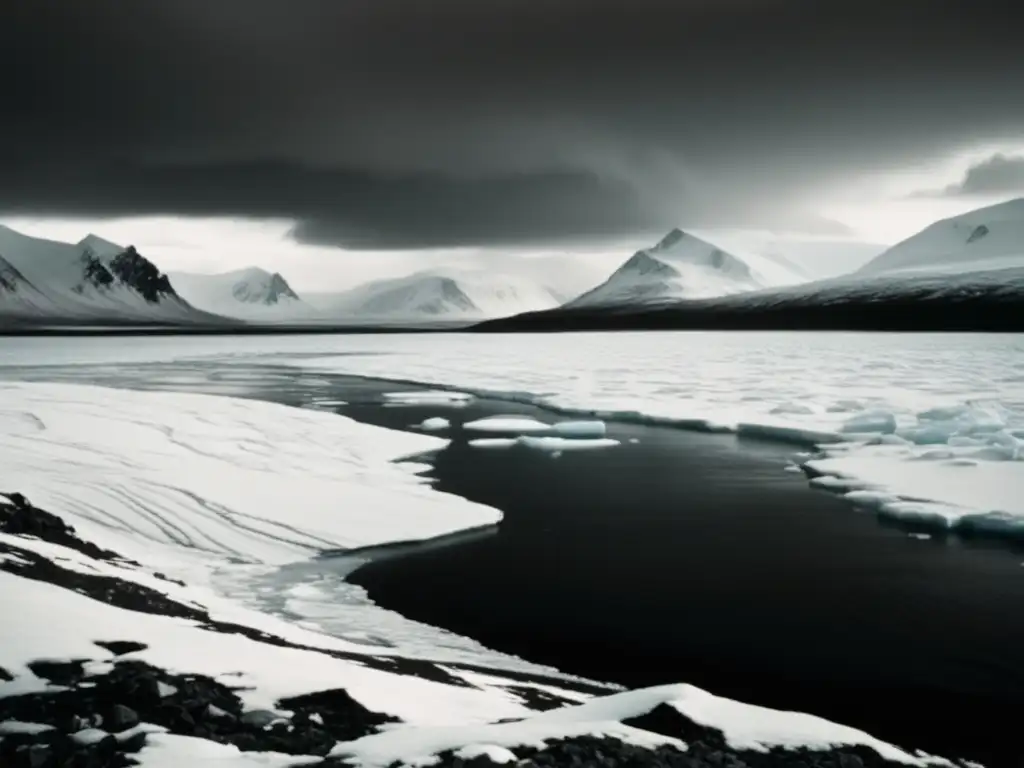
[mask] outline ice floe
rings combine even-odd
[[[440,431],[450,428],[451,423],[448,419],[441,417],[429,417],[419,424],[417,428],[424,431]]]
[[[876,505],[885,514],[951,528],[1017,536],[1024,523],[1019,499],[1024,498],[1024,402],[1020,397],[1024,354],[1017,339],[996,335],[793,334],[779,333],[584,333],[565,336],[502,335],[500,349],[492,336],[434,337],[426,350],[418,339],[363,340],[365,347],[343,357],[311,357],[290,362],[311,368],[454,387],[483,396],[538,404],[564,415],[660,424],[702,430],[723,431],[819,446],[825,451],[808,465],[814,475],[837,475],[848,487],[876,491]],[[498,448],[509,444],[476,442],[477,447]]]
[[[446,441],[433,436],[382,429],[333,414],[256,401],[203,395],[125,391],[80,385],[4,383],[0,385],[0,463],[6,476],[17,478],[18,490],[98,539],[122,533],[110,546],[131,546],[121,541],[127,533],[136,550],[125,554],[145,556],[146,540],[256,563],[284,563],[305,559],[319,551],[429,538],[500,521],[498,510],[433,490],[422,478],[391,463],[395,459],[444,447]]]
[[[618,440],[609,438],[596,438],[592,439],[584,438],[576,439],[554,436],[522,436],[514,438],[482,438],[470,440],[469,445],[474,448],[493,450],[505,450],[515,448],[530,449],[550,453],[560,453],[566,451],[583,451],[610,448],[620,444]]]
[[[522,435],[551,432],[551,426],[534,418],[515,415],[495,415],[464,423],[462,429],[473,432],[487,432],[510,433]]]
[[[469,404],[475,397],[471,394],[462,392],[439,390],[417,390],[400,392],[384,393],[385,405],[390,406],[419,406],[430,405],[434,406],[441,405],[453,407],[463,407]]]

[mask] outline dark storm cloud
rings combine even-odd
[[[932,197],[936,196],[945,197],[976,196],[1010,194],[1024,194],[1024,157],[998,153],[971,166],[966,172],[961,181],[936,191],[920,193],[916,196]]]
[[[820,189],[855,171],[878,169],[974,140],[1005,138],[1024,126],[1024,102],[1017,98],[1024,57],[1001,3],[850,0],[432,0],[154,0],[135,4],[116,0],[34,0],[5,7],[0,32],[3,113],[0,117],[0,209],[19,213],[74,214],[184,213],[295,217],[298,238],[362,248],[427,246],[590,239],[665,230],[670,225],[823,224],[807,213]]]

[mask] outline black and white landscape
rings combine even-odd
[[[195,309],[180,297],[166,276],[151,262],[133,248],[125,248],[90,235],[74,245],[25,236],[7,227],[0,226],[0,318],[7,321],[44,324],[93,321],[154,322],[183,324],[217,321],[215,317]]]
[[[515,317],[485,325],[486,330],[565,330],[763,328],[813,330],[965,330],[1024,331],[1019,311],[1024,301],[1024,197],[939,221],[889,248],[853,272],[824,280],[801,279],[796,267],[776,258],[745,259],[677,229],[653,248],[636,253],[601,286],[553,311]]]
[[[570,330],[759,328],[901,330],[1021,330],[1018,308],[1024,294],[1024,257],[1020,243],[1024,227],[1024,197],[941,220],[867,260],[878,246],[849,240],[774,237],[742,232],[702,232],[700,236],[675,228],[653,247],[636,252],[603,282],[577,294],[581,282],[553,278],[548,285],[534,275],[451,269],[422,272],[403,277],[371,281],[343,292],[298,295],[282,275],[254,267],[223,274],[164,273],[136,252],[90,236],[75,244],[48,242],[3,229],[4,277],[0,316],[23,325],[98,322],[155,321],[186,326],[235,324],[279,326],[414,325],[440,321],[467,326],[485,321],[482,330]],[[815,279],[816,261],[825,261],[838,248],[867,262],[849,273]]]
[[[5,581],[0,712],[0,753],[13,765],[166,765],[205,759],[233,765],[392,765],[440,755],[442,764],[477,759],[482,765],[526,759],[541,765],[584,760],[587,764],[740,765],[947,765],[816,717],[768,710],[723,699],[688,685],[672,685],[620,694],[615,686],[573,678],[394,617],[315,565],[317,552],[344,553],[354,566],[391,541],[431,540],[501,522],[499,511],[433,490],[397,459],[444,447],[444,439],[371,427],[329,412],[332,402],[314,400],[310,409],[204,395],[127,391],[90,385],[3,383],[4,473],[28,493],[8,491],[0,505],[0,570]],[[563,450],[586,445],[592,431],[566,425]],[[506,419],[481,425],[481,433],[526,429]],[[395,405],[431,401],[431,395],[394,394]]]
[[[491,768],[1020,768],[1024,750],[1014,719],[1024,703],[1024,194],[1024,48],[1013,7],[989,0],[713,0],[148,0],[8,2],[0,28],[0,590],[0,768]]]

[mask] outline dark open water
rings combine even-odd
[[[574,673],[633,686],[687,681],[718,694],[776,708],[808,711],[911,747],[1017,765],[1022,752],[1014,730],[998,724],[1020,712],[1024,697],[1024,575],[1019,552],[962,542],[916,539],[827,493],[810,489],[804,477],[781,470],[795,447],[770,442],[652,427],[612,424],[609,434],[624,441],[618,448],[552,457],[528,451],[491,451],[469,448],[461,439],[439,455],[434,470],[438,488],[502,509],[507,516],[496,537],[370,564],[353,576],[378,603],[416,619],[474,637],[493,647]],[[494,413],[527,413],[551,422],[558,418],[530,407],[480,401],[468,408],[348,406],[341,412],[383,426],[402,427],[441,414],[458,423]]]

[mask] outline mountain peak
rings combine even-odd
[[[976,209],[938,221],[888,249],[859,270],[859,274],[875,274],[897,272],[924,272],[931,271],[954,272],[984,269],[1015,268],[1024,265],[1024,198],[1015,198],[1003,202]]]
[[[124,247],[102,238],[97,235],[90,233],[76,244],[82,251],[88,251],[101,258],[109,258],[117,255],[124,251]]]
[[[647,250],[654,251],[659,251],[669,249],[676,245],[689,235],[679,228],[674,228],[666,235],[654,246]]]

